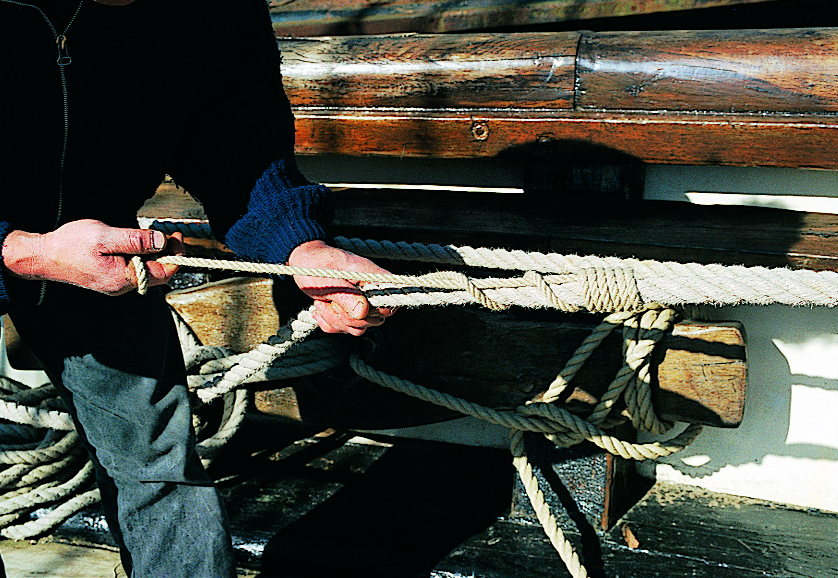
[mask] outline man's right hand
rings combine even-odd
[[[119,295],[135,289],[137,285],[136,271],[130,262],[133,255],[148,255],[160,253],[174,254],[183,252],[182,237],[178,232],[168,239],[159,231],[140,229],[115,228],[94,220],[80,220],[68,223],[49,233],[37,234],[16,230],[8,233],[2,248],[2,259],[7,270],[13,275],[24,279],[57,281],[72,284],[110,295]],[[164,264],[151,260],[146,262],[150,285],[159,285],[168,282],[177,270],[177,266]]]

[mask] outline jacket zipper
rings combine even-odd
[[[63,115],[63,132],[62,149],[59,164],[58,195],[55,222],[53,228],[58,228],[63,214],[64,194],[64,183],[66,159],[69,139],[69,98],[66,68],[72,61],[67,49],[66,43],[67,39],[66,34],[82,7],[81,2],[62,33],[58,32],[52,22],[39,6],[13,0],[0,0],[2,2],[30,8],[37,10],[44,20],[55,38],[57,49],[57,58],[56,63],[59,69],[60,80],[62,93]],[[46,289],[46,282],[42,281],[38,306],[43,302]]]

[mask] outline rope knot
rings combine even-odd
[[[579,311],[580,307],[561,299],[551,287],[542,274],[533,270],[527,270],[522,278],[525,282],[537,288],[547,300],[551,306],[561,311],[568,312],[574,312]]]
[[[587,267],[583,269],[584,277],[582,282],[585,301],[585,308],[592,312],[634,311],[641,309],[643,305],[643,301],[638,289],[633,269],[625,267]]]
[[[427,279],[442,280],[450,281],[458,285],[460,289],[469,293],[473,299],[488,309],[496,311],[501,311],[509,308],[509,306],[489,298],[484,291],[475,284],[473,280],[463,273],[455,271],[442,271],[428,274],[422,277]]]

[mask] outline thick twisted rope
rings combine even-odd
[[[585,310],[599,312],[638,310],[643,304],[656,303],[673,306],[685,304],[739,305],[746,304],[781,304],[799,306],[838,306],[838,273],[827,271],[794,270],[775,268],[687,264],[626,259],[537,254],[505,251],[504,256],[518,257],[512,269],[521,270],[526,265],[533,265],[523,276],[508,278],[473,278],[457,272],[445,272],[414,276],[307,268],[284,265],[178,256],[160,257],[161,262],[182,266],[254,273],[336,278],[391,286],[379,287],[376,294],[388,294],[397,306],[436,305],[454,303],[478,303],[492,309],[502,309],[514,304],[529,307],[552,307],[567,311]],[[496,265],[495,261],[488,260],[471,264],[478,266]]]
[[[81,502],[90,503],[74,495],[92,482],[92,466],[85,458],[69,415],[58,407],[56,390],[50,384],[32,389],[4,376],[0,382],[0,416],[18,423],[5,425],[2,432],[4,443],[0,448],[0,463],[8,466],[0,471],[0,524],[2,535],[8,538],[21,539],[48,532],[79,510]],[[37,518],[27,520],[31,513],[55,503],[59,504],[57,508],[39,513]],[[16,436],[22,443],[13,443]]]
[[[538,482],[526,453],[524,445],[523,434],[520,430],[513,430],[510,445],[513,458],[513,464],[536,514],[546,534],[573,578],[587,578],[588,574],[571,542],[566,538],[555,516],[551,511]]]
[[[522,406],[516,412],[500,412],[378,372],[364,363],[357,354],[350,357],[350,364],[357,373],[366,379],[457,411],[511,427],[513,460],[528,494],[547,533],[574,578],[588,575],[548,509],[523,449],[521,431],[540,431],[559,446],[568,446],[586,440],[614,454],[633,459],[657,458],[678,451],[695,438],[701,430],[693,425],[676,438],[665,443],[643,444],[628,443],[604,432],[599,426],[615,424],[611,411],[620,395],[625,395],[628,415],[637,429],[660,433],[670,428],[653,414],[649,386],[649,357],[659,337],[671,324],[674,312],[650,310],[640,315],[613,314],[583,343],[541,399]],[[395,298],[398,305],[433,304],[470,301],[497,311],[514,303],[532,307],[551,307],[565,311],[628,312],[640,310],[648,300],[640,287],[659,289],[662,284],[647,276],[639,280],[633,260],[614,262],[597,258],[585,259],[552,255],[478,251],[465,248],[392,245],[386,252],[377,244],[372,257],[393,257],[393,248],[427,260],[526,271],[522,277],[511,279],[476,279],[452,271],[419,276],[386,275],[176,257],[164,257],[167,263],[250,272],[340,278],[380,285],[367,293],[375,306],[390,305]],[[624,326],[626,363],[586,421],[553,404],[595,347],[621,322]],[[203,401],[227,393],[262,372],[315,328],[312,320],[296,319],[303,327],[282,337],[277,344],[264,344],[238,359],[217,381],[205,382],[196,390]],[[672,268],[669,264],[637,262],[649,269]],[[699,303],[720,301],[705,289]],[[684,302],[672,297],[672,290],[663,286],[669,303]],[[370,255],[354,243],[350,250]],[[528,294],[527,299],[512,295],[515,291]],[[385,288],[381,284],[399,285]]]

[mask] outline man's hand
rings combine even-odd
[[[41,234],[13,231],[8,234],[2,248],[2,258],[7,270],[16,276],[24,279],[57,281],[72,284],[110,295],[119,295],[137,288],[136,272],[130,261],[133,255],[148,255],[164,252],[177,254],[183,251],[182,237],[178,232],[168,239],[159,231],[137,229],[115,228],[94,220],[80,220],[68,223],[49,233]],[[160,285],[168,282],[177,270],[177,266],[162,264],[152,260],[146,262],[150,285]]]
[[[383,308],[372,308],[358,288],[358,281],[300,276],[294,276],[294,280],[303,292],[314,299],[315,317],[321,329],[327,333],[346,333],[357,336],[362,334],[368,327],[381,325],[386,317],[391,316],[394,310]],[[346,251],[331,246],[322,241],[312,241],[301,244],[293,250],[287,263],[292,266],[378,273],[388,272],[367,259]]]

